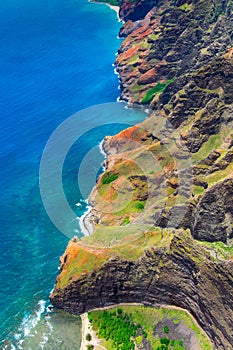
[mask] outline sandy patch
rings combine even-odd
[[[106,348],[101,345],[102,340],[98,339],[98,338],[95,331],[92,328],[92,326],[88,318],[88,313],[85,313],[81,315],[82,325],[82,341],[80,350],[87,350],[87,346],[89,345],[93,345],[94,346],[94,350],[106,350]],[[86,339],[86,335],[89,333],[91,336],[91,340],[89,341]]]

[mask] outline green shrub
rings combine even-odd
[[[92,337],[91,339],[91,334],[89,332],[86,336],[86,340],[89,341],[91,341]]]
[[[158,83],[152,88],[148,90],[147,91],[144,96],[141,102],[141,103],[145,104],[149,104],[152,100],[156,94],[163,92],[167,86],[173,82],[174,82],[174,79],[170,79],[163,83]]]
[[[114,181],[118,178],[118,174],[110,173],[111,172],[107,172],[103,175],[102,180],[102,184],[108,184]]]
[[[176,324],[179,324],[180,320],[178,319],[174,319],[173,323],[174,321],[174,324],[178,325]]]
[[[160,343],[165,345],[168,346],[170,342],[171,341],[167,338],[161,338],[160,341]]]
[[[94,346],[92,345],[87,345],[87,350],[93,350],[94,348]]]
[[[186,3],[182,5],[179,7],[179,8],[184,11],[187,12],[191,10],[191,5]]]
[[[122,315],[123,311],[121,308],[117,308],[117,311],[118,315]]]
[[[111,340],[113,345],[112,349],[125,350],[135,350],[135,345],[131,337],[136,337],[138,329],[133,321],[132,316],[128,314],[123,312],[122,308],[117,308],[117,313],[105,310],[101,313],[101,317],[98,324],[98,335],[102,338],[107,340]]]
[[[123,219],[123,225],[126,225],[130,223],[130,221],[129,217],[127,217]]]
[[[144,209],[145,205],[143,202],[137,202],[135,205],[136,209],[140,210],[139,211]]]
[[[169,332],[169,327],[167,326],[164,327],[164,331],[167,335]]]
[[[143,339],[141,335],[140,335],[136,337],[136,342],[139,346],[142,342],[142,338]]]

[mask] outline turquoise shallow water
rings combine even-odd
[[[0,143],[0,186],[1,194],[0,267],[0,349],[80,349],[80,318],[60,312],[50,312],[48,296],[53,287],[58,270],[59,256],[63,253],[69,238],[58,231],[49,219],[41,201],[39,186],[39,167],[41,155],[49,137],[59,124],[74,113],[92,105],[116,101],[119,94],[117,77],[114,73],[112,65],[120,42],[117,36],[120,26],[115,12],[104,5],[91,4],[84,0],[6,0],[0,4],[0,75],[0,114],[1,120]],[[108,110],[109,114],[101,113],[99,117],[100,126],[88,132],[73,145],[66,158],[63,171],[63,185],[68,204],[79,218],[87,208],[84,200],[93,183],[93,176],[88,172],[82,194],[77,183],[77,175],[80,163],[88,152],[101,141],[105,134],[113,134],[123,128],[124,124],[102,125],[106,120],[113,121],[113,115],[125,115],[125,124],[140,121],[146,115],[139,111],[135,112],[125,109],[123,104],[112,103]],[[79,115],[81,123],[88,123],[94,117],[90,109]],[[70,224],[70,235],[80,234],[79,225]],[[100,164],[93,162],[94,166],[98,168]],[[51,199],[57,204],[57,197]]]

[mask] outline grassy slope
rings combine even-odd
[[[72,281],[78,279],[83,274],[87,274],[103,265],[110,257],[117,257],[128,260],[135,260],[139,258],[147,248],[152,246],[161,247],[169,247],[172,236],[172,230],[167,230],[164,232],[159,229],[149,229],[145,227],[139,227],[135,225],[129,229],[126,227],[97,228],[95,232],[90,236],[85,238],[77,243],[72,241],[71,240],[63,256],[67,256],[65,265],[57,280],[57,288],[63,288]]]

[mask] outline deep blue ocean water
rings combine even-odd
[[[43,150],[49,137],[59,124],[74,113],[94,105],[116,101],[119,94],[117,77],[114,73],[112,65],[120,42],[117,36],[120,26],[115,12],[105,5],[91,4],[84,0],[3,0],[0,5],[0,115],[1,119],[0,140],[0,189],[1,193],[0,262],[0,349],[80,349],[80,318],[61,312],[50,312],[46,309],[49,304],[48,295],[53,287],[58,270],[59,256],[63,253],[69,238],[62,234],[50,221],[42,205],[39,188],[39,165]],[[116,124],[98,127],[86,134],[73,146],[66,159],[63,172],[63,185],[67,200],[79,218],[87,208],[77,184],[78,167],[86,153],[101,141],[105,134],[113,134],[125,126]],[[139,121],[145,116],[142,112],[126,110],[122,104],[112,103],[109,107],[109,113],[99,114],[100,126],[107,120],[112,121],[114,113],[124,115],[126,123]],[[88,123],[93,116],[92,109],[88,109],[78,117],[83,122]],[[76,230],[70,234],[81,235],[78,225]],[[87,175],[87,188],[90,181]]]

